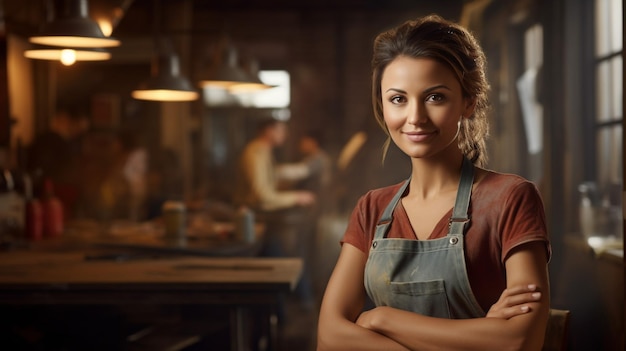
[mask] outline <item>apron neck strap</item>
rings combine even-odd
[[[399,189],[385,209],[378,222],[375,231],[375,239],[380,239],[385,238],[388,230],[392,219],[393,212],[398,202],[405,192],[410,182],[411,178],[409,177]]]
[[[462,234],[466,225],[469,221],[468,211],[474,177],[474,165],[465,156],[463,160],[460,180],[452,216],[449,222],[449,234]],[[389,226],[392,220],[393,212],[399,201],[404,194],[412,178],[408,178],[403,184],[396,193],[384,211],[380,218],[376,227],[375,238],[379,239],[385,237]]]
[[[452,216],[449,222],[449,234],[463,234],[465,227],[470,220],[468,214],[469,205],[471,196],[472,187],[474,179],[474,165],[465,156],[463,159],[461,175],[455,203]]]

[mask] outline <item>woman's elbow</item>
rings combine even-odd
[[[539,336],[538,336],[522,338],[518,348],[516,348],[516,350],[527,351],[538,351],[542,350],[543,345],[544,341],[544,333],[541,334],[543,335]]]
[[[327,328],[318,328],[316,347],[316,351],[330,351],[337,350],[337,342],[335,341],[336,337],[332,335],[332,331],[328,331]]]
[[[316,351],[332,351],[332,348],[326,343],[324,339],[323,339],[318,335],[316,346]]]
[[[545,331],[545,327],[541,328],[537,328],[534,330],[517,333],[514,335],[510,336],[505,340],[503,340],[503,346],[500,350],[523,351],[538,351],[542,350],[543,345],[544,341]]]
[[[518,338],[512,338],[502,343],[498,348],[498,350],[521,351],[538,351],[542,350],[543,339],[540,340],[535,338],[520,337]]]
[[[325,319],[323,315],[322,315],[318,324],[317,333],[317,338],[316,342],[317,346],[316,351],[325,351],[346,350],[347,341],[351,339],[350,327],[351,323],[349,321],[338,318],[336,319]]]

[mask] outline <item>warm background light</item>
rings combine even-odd
[[[105,61],[110,59],[112,55],[108,52],[103,50],[90,49],[46,48],[39,48],[35,49],[24,50],[24,56],[31,59],[48,60],[59,61],[63,62],[65,56],[68,61],[72,56],[74,61]]]
[[[163,89],[155,90],[145,90],[136,90],[132,92],[132,97],[136,99],[142,100],[155,101],[165,101],[169,102],[180,101],[192,101],[197,99],[199,95],[196,91],[184,91]]]
[[[68,66],[73,65],[76,61],[76,54],[75,50],[69,49],[63,49],[61,52],[61,56],[60,60],[63,65]]]
[[[100,28],[102,32],[106,37],[110,37],[113,31],[113,26],[110,20],[104,19],[99,19],[98,18],[97,23]]]

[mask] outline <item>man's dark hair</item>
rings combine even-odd
[[[273,118],[264,118],[260,120],[259,121],[256,130],[257,134],[261,134],[267,129],[276,125],[276,124],[283,123],[285,123],[281,121]]]

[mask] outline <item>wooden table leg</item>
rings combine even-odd
[[[250,340],[247,336],[246,327],[246,320],[245,316],[246,312],[244,308],[240,306],[235,306],[231,311],[230,315],[231,343],[231,351],[246,351],[250,350],[249,344]]]
[[[269,311],[268,316],[269,330],[270,344],[271,350],[279,350],[279,342],[280,342],[278,326],[278,316],[275,310],[273,309]]]

